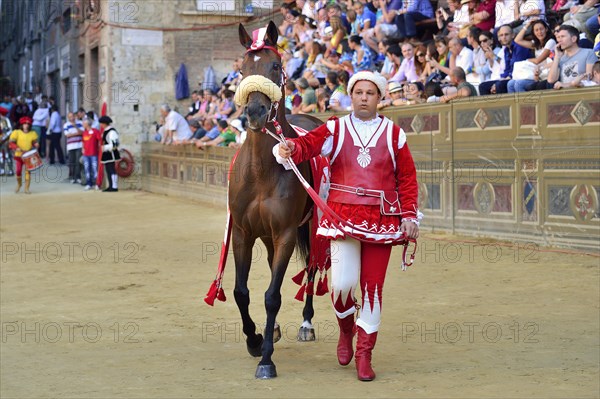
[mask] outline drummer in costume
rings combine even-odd
[[[17,186],[15,190],[15,194],[20,191],[22,184],[22,174],[24,162],[22,158],[22,155],[33,149],[39,147],[37,133],[31,129],[32,123],[32,119],[26,116],[20,118],[19,121],[20,129],[13,130],[10,136],[9,147],[10,149],[14,150],[14,157],[16,165],[16,170]],[[30,194],[30,188],[31,176],[29,171],[25,169],[25,187],[24,191],[26,194]]]
[[[101,161],[104,165],[105,169],[105,173],[108,183],[108,187],[102,191],[107,192],[114,192],[118,191],[118,176],[116,173],[115,163],[120,160],[120,156],[118,148],[119,144],[119,135],[115,128],[111,126],[112,122],[111,118],[107,116],[102,116],[99,120],[102,132],[102,152]]]
[[[354,354],[353,337],[357,334],[355,360],[358,380],[371,381],[376,377],[371,365],[371,355],[376,342],[381,319],[383,285],[392,247],[383,241],[391,235],[398,238],[403,234],[409,238],[417,238],[419,233],[419,221],[422,215],[417,208],[418,188],[414,162],[408,147],[404,131],[387,118],[377,114],[377,104],[386,92],[386,79],[371,72],[363,71],[355,74],[349,81],[348,88],[352,101],[353,113],[338,119],[334,116],[325,124],[302,137],[287,140],[287,147],[279,144],[272,150],[278,162],[286,166],[289,156],[296,164],[321,154],[330,158],[331,166],[331,184],[327,202],[333,211],[346,221],[372,233],[364,235],[354,230],[353,234],[369,242],[364,242],[346,236],[325,218],[321,219],[317,234],[333,241],[331,250],[332,266],[332,301],[340,329],[337,351],[338,360],[341,365],[349,365]],[[358,306],[354,293],[359,283],[362,294],[362,302]],[[355,320],[356,309],[360,309],[360,316]]]

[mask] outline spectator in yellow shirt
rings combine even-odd
[[[14,150],[14,158],[16,162],[16,170],[17,186],[15,190],[15,194],[19,192],[22,185],[22,173],[23,165],[22,154],[34,148],[39,148],[37,133],[31,129],[32,123],[32,119],[26,116],[19,119],[19,124],[21,128],[13,130],[10,136],[9,147]],[[25,193],[29,195],[30,179],[30,172],[26,170],[25,173]]]

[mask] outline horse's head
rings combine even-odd
[[[244,77],[236,93],[236,103],[241,106],[246,106],[249,130],[258,131],[264,128],[269,118],[274,118],[273,109],[277,110],[277,105],[281,99],[283,82],[282,60],[277,48],[278,31],[276,25],[271,21],[267,27],[254,32],[254,37],[250,37],[241,23],[239,27],[239,34],[240,42],[247,50],[241,68],[241,72]]]

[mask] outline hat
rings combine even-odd
[[[111,118],[108,116],[101,116],[99,119],[99,123],[110,124],[113,122]]]
[[[384,77],[379,74],[374,73],[369,71],[361,71],[354,74],[350,79],[348,83],[348,87],[347,92],[351,95],[353,87],[356,83],[356,82],[365,80],[374,83],[377,87],[379,91],[382,98],[385,94],[385,92],[387,81]]]
[[[9,110],[3,107],[0,107],[0,115],[5,116],[9,113]]]
[[[388,91],[390,94],[393,93],[400,91],[403,87],[401,83],[397,82],[390,82],[388,85]]]
[[[28,124],[31,125],[32,123],[32,119],[30,117],[26,116],[19,118],[19,123],[20,125],[24,124]]]
[[[230,85],[229,85],[227,89],[228,90],[233,92],[234,93],[236,92],[237,86],[234,84]]]
[[[333,33],[333,28],[331,26],[327,26],[326,28],[325,26],[324,33],[325,35],[329,35]]]
[[[305,89],[309,87],[309,84],[306,78],[300,78],[295,81],[295,84],[302,89]]]
[[[230,122],[230,125],[236,129],[241,132],[245,130],[243,127],[241,120],[237,119],[235,119]]]
[[[469,3],[470,0],[461,0],[460,4],[463,5]]]

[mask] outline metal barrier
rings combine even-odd
[[[425,216],[423,228],[429,231],[443,231],[556,246],[573,247],[600,251],[600,214],[599,210],[600,178],[600,90],[591,88],[565,91],[544,91],[485,97],[474,97],[449,104],[426,104],[388,109],[383,113],[404,129],[417,167],[419,182],[419,205]],[[143,167],[142,186],[148,191],[181,196],[225,206],[228,166],[234,151],[228,148],[211,148],[204,152],[192,146],[164,146],[154,143],[144,143],[142,150]],[[324,120],[331,115],[316,115]]]

